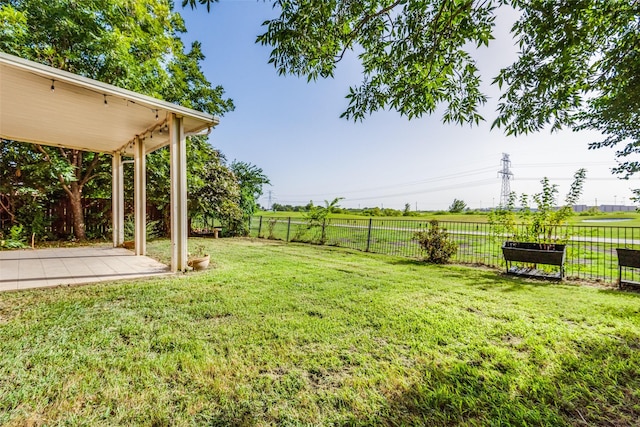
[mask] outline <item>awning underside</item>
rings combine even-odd
[[[124,150],[124,154],[130,154],[132,150],[127,151],[128,145],[138,136],[145,138],[146,152],[151,152],[169,143],[169,135],[164,129],[165,120],[171,112],[183,117],[184,133],[188,134],[198,132],[214,126],[219,122],[215,117],[71,74],[0,53],[0,138],[72,148],[88,151],[110,153]]]

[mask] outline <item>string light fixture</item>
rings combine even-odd
[[[150,127],[140,134],[137,134],[135,138],[127,142],[121,149],[122,151],[126,152],[131,150],[135,145],[136,139],[143,141],[147,139],[147,138],[152,139],[155,132],[158,131],[159,134],[162,134],[164,128],[166,131],[167,125],[166,120],[163,121]]]
[[[159,119],[159,115],[160,109],[156,108],[152,108],[142,105],[136,103],[136,101],[125,98],[121,99],[126,102],[127,108],[131,104],[138,105],[143,108],[147,109],[152,112],[155,116],[155,120],[158,121]],[[103,97],[103,105],[108,108],[109,104],[106,96],[115,96],[102,93]],[[55,79],[51,79],[50,91],[55,93]],[[159,128],[159,132],[162,133],[163,129],[162,129],[161,125],[156,127],[156,129]],[[166,124],[164,130],[168,130]],[[95,90],[91,92],[96,92]]]
[[[126,155],[126,152],[133,149],[135,145],[135,139],[139,139],[143,141],[148,137],[149,139],[153,139],[153,133],[157,130],[159,134],[163,134],[164,132],[168,132],[169,126],[168,128],[167,117],[163,121],[147,129],[140,135],[136,135],[136,137],[123,146],[120,150],[121,155]],[[141,107],[147,109],[155,115],[155,121],[159,121],[159,116],[160,108],[152,108],[136,103],[136,101],[125,98],[121,100],[125,102],[127,107],[131,104],[139,105]],[[115,96],[104,93],[101,93],[103,97],[103,105],[106,107],[110,107],[106,96]],[[51,79],[51,83],[50,88],[51,92],[55,92],[55,79]],[[93,92],[100,94],[100,92],[90,90]]]

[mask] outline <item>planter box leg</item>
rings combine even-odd
[[[622,266],[619,266],[619,270],[618,285],[619,289],[622,289],[622,283],[621,278],[622,270]]]

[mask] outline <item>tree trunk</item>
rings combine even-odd
[[[71,206],[74,235],[77,240],[86,240],[86,229],[82,201],[83,198],[82,193],[85,184],[93,179],[98,175],[95,172],[102,158],[97,154],[93,154],[93,158],[90,163],[83,168],[83,162],[84,156],[82,151],[73,149],[69,150],[59,147],[58,152],[59,159],[66,163],[73,168],[75,177],[71,182],[59,171],[54,167],[54,162],[50,156],[54,153],[48,151],[39,145],[36,145],[37,149],[45,156],[45,160],[52,165],[53,169],[56,174],[61,185],[69,199]]]
[[[82,203],[82,188],[75,182],[70,185],[71,194],[69,194],[69,199],[71,206],[74,236],[78,241],[86,240],[86,228]]]
[[[12,198],[13,198],[11,193],[6,195],[0,194],[0,213],[4,212],[8,215],[10,224],[16,224],[15,215],[15,210],[13,206]]]

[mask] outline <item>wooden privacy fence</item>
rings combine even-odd
[[[111,226],[111,199],[85,199],[83,202],[83,210],[85,221],[85,228],[88,236],[105,236],[110,232]],[[45,207],[45,223],[49,225],[44,229],[51,235],[58,238],[69,236],[73,234],[73,221],[71,203],[66,199],[51,203]]]
[[[421,258],[421,248],[413,237],[415,232],[424,230],[430,222],[426,220],[386,219],[327,219],[324,224],[311,227],[301,218],[285,218],[253,217],[251,220],[250,235],[256,237],[339,246],[370,252],[414,258]],[[640,227],[610,226],[592,226],[570,225],[559,228],[558,235],[570,236],[566,244],[565,278],[573,279],[583,279],[615,283],[618,279],[618,263],[616,248],[640,249]],[[490,225],[486,223],[439,221],[439,225],[446,229],[451,238],[457,243],[458,249],[452,261],[458,263],[476,264],[504,268],[505,264],[501,246],[508,238],[496,239]],[[631,276],[629,280],[639,280]]]
[[[85,221],[86,234],[90,238],[110,238],[112,224],[111,199],[83,199],[83,210]],[[73,235],[73,221],[71,205],[67,198],[52,202],[50,202],[44,206],[44,216],[43,221],[45,225],[45,232],[53,238],[66,238]],[[162,225],[163,212],[152,204],[147,204],[147,221],[159,221]],[[0,223],[4,229],[10,225],[10,217],[5,213],[0,210]],[[125,215],[133,215],[133,202],[125,203]]]

